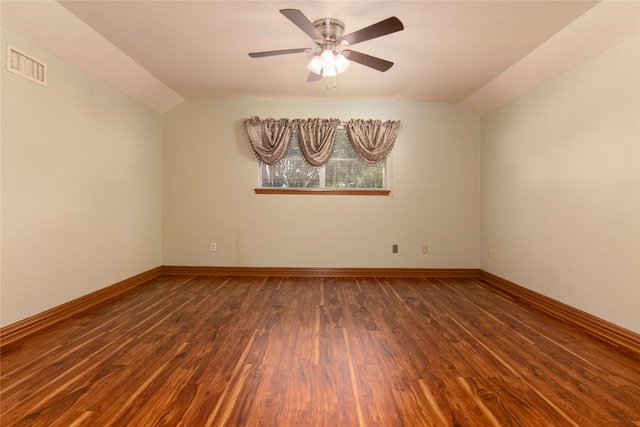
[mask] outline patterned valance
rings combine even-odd
[[[280,161],[286,153],[290,142],[295,122],[287,119],[266,119],[262,120],[257,117],[253,117],[245,121],[248,135],[254,151],[260,160],[269,165],[274,165]]]
[[[395,143],[400,124],[400,121],[389,121],[352,119],[346,125],[348,137],[357,156],[364,162],[368,164],[377,164],[386,158],[391,151]]]
[[[275,165],[284,157],[288,149],[293,132],[296,132],[302,154],[308,163],[314,166],[322,166],[330,159],[335,143],[336,131],[341,122],[337,119],[272,119],[260,119],[256,116],[245,120],[248,135],[254,151],[260,160],[269,165]],[[352,119],[345,124],[347,135],[355,153],[362,162],[369,164],[376,164],[384,160],[391,151],[394,145],[401,121],[391,121]]]
[[[322,166],[328,161],[332,154],[335,143],[336,131],[340,123],[339,119],[310,119],[306,120],[298,120],[296,126],[298,141],[301,151],[307,162],[314,166]]]

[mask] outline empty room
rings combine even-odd
[[[24,1],[0,0],[0,355],[0,425],[15,426],[640,426],[640,1],[354,1],[60,0]]]

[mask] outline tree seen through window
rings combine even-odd
[[[261,182],[262,188],[355,189],[385,189],[385,160],[375,165],[368,165],[360,161],[353,150],[344,129],[337,129],[334,149],[330,159],[325,166],[317,167],[309,165],[304,159],[298,144],[297,135],[293,135],[290,145],[285,156],[277,165],[270,166],[260,162]]]

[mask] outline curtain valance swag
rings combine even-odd
[[[321,166],[327,163],[332,154],[335,143],[336,131],[340,123],[339,119],[310,119],[306,120],[297,120],[296,130],[301,151],[307,162],[314,166]]]
[[[400,124],[400,121],[390,121],[353,119],[346,123],[348,137],[357,156],[364,162],[368,164],[377,164],[386,158],[391,151],[395,143]]]
[[[252,147],[258,158],[267,165],[276,165],[285,155],[289,146],[293,132],[297,133],[298,141],[302,154],[308,163],[314,166],[321,166],[327,163],[332,154],[335,143],[337,129],[340,124],[338,119],[276,119],[260,119],[256,117],[244,120]],[[384,160],[389,154],[394,146],[401,121],[391,121],[351,119],[346,124],[347,135],[353,149],[360,160],[368,164],[376,164]]]
[[[288,119],[266,119],[262,120],[257,117],[253,117],[246,119],[245,123],[251,144],[256,154],[260,160],[269,165],[276,165],[285,155],[289,146],[295,122]]]

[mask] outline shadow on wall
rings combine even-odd
[[[253,160],[257,160],[256,156],[251,147],[251,146],[244,121],[244,118],[234,122],[234,128],[235,140],[238,148],[238,152],[244,157]]]

